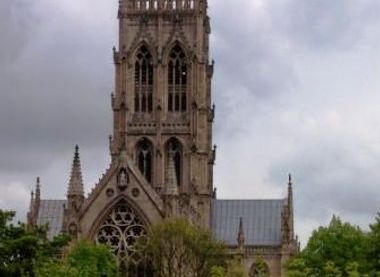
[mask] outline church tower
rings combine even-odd
[[[209,60],[209,44],[210,24],[207,12],[207,0],[120,0],[118,13],[119,25],[119,45],[118,50],[114,48],[115,78],[115,92],[112,96],[112,107],[114,114],[114,128],[110,143],[110,150],[113,161],[124,155],[130,158],[145,180],[163,200],[165,208],[165,216],[185,216],[208,229],[210,222],[210,210],[213,187],[213,167],[216,150],[212,148],[212,126],[214,111],[211,101],[211,82],[213,67]]]
[[[49,239],[64,231],[76,239],[87,239],[110,247],[118,260],[120,271],[134,277],[152,276],[151,266],[136,248],[136,241],[148,234],[150,226],[157,224],[170,217],[180,217],[211,231],[217,240],[223,241],[232,255],[238,257],[244,267],[245,276],[258,276],[259,263],[265,262],[266,275],[277,277],[284,276],[284,266],[289,258],[297,253],[299,245],[294,233],[293,183],[289,175],[287,198],[276,199],[216,199],[213,183],[213,168],[216,155],[216,147],[212,145],[212,127],[215,109],[211,99],[211,81],[213,73],[213,64],[209,58],[210,21],[207,12],[207,0],[119,0],[118,18],[119,22],[119,45],[112,50],[115,66],[115,91],[111,96],[113,115],[113,133],[109,141],[111,162],[89,194],[85,196],[78,147],[76,147],[67,192],[66,199],[53,200],[41,199],[40,182],[37,178],[36,192],[32,192],[28,221],[29,225],[49,224]]]

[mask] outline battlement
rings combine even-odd
[[[180,13],[193,12],[198,9],[199,2],[202,2],[202,0],[122,0],[119,1],[120,5],[119,13],[123,14],[136,13],[156,13],[161,12]]]

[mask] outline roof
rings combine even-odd
[[[243,227],[245,239],[245,245],[258,246],[277,246],[281,245],[281,216],[284,203],[284,199],[268,200],[220,200],[214,199],[212,205],[212,214],[211,225],[212,231],[218,240],[224,241],[228,246],[237,245],[239,222],[241,216],[243,220]]]
[[[63,219],[64,213],[64,205],[66,204],[66,200],[41,200],[40,203],[38,215],[37,220],[37,224],[41,226],[42,225],[48,224],[49,229],[47,235],[49,239],[51,239],[58,235],[62,230]]]

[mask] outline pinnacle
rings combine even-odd
[[[82,177],[80,160],[79,151],[79,146],[77,145],[76,144],[75,149],[74,157],[73,161],[71,173],[68,190],[68,195],[78,195],[83,196],[84,194]]]

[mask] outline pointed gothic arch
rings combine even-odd
[[[121,197],[108,211],[102,219],[96,230],[94,239],[97,244],[105,244],[110,248],[113,254],[117,257],[120,269],[123,274],[128,274],[128,276],[153,276],[150,263],[149,263],[136,246],[136,242],[141,238],[146,236],[148,231],[148,226],[147,222],[141,214],[125,199]]]
[[[146,44],[144,42],[138,49],[135,54],[134,75],[134,92],[135,104],[134,108],[136,113],[151,113],[153,109],[153,88],[154,76],[153,57]]]
[[[189,65],[187,57],[183,48],[176,42],[169,53],[168,60],[167,83],[168,81],[168,112],[185,112],[187,109],[188,101],[187,96],[189,77]]]
[[[146,179],[148,183],[152,183],[153,175],[153,145],[150,140],[144,137],[137,142],[136,147],[136,163],[139,169],[142,174]]]
[[[172,137],[166,143],[165,149],[166,157],[165,169],[166,175],[166,180],[168,180],[174,177],[177,185],[179,188],[182,184],[183,172],[183,147],[181,142],[176,138]],[[172,172],[173,168],[175,172]]]

